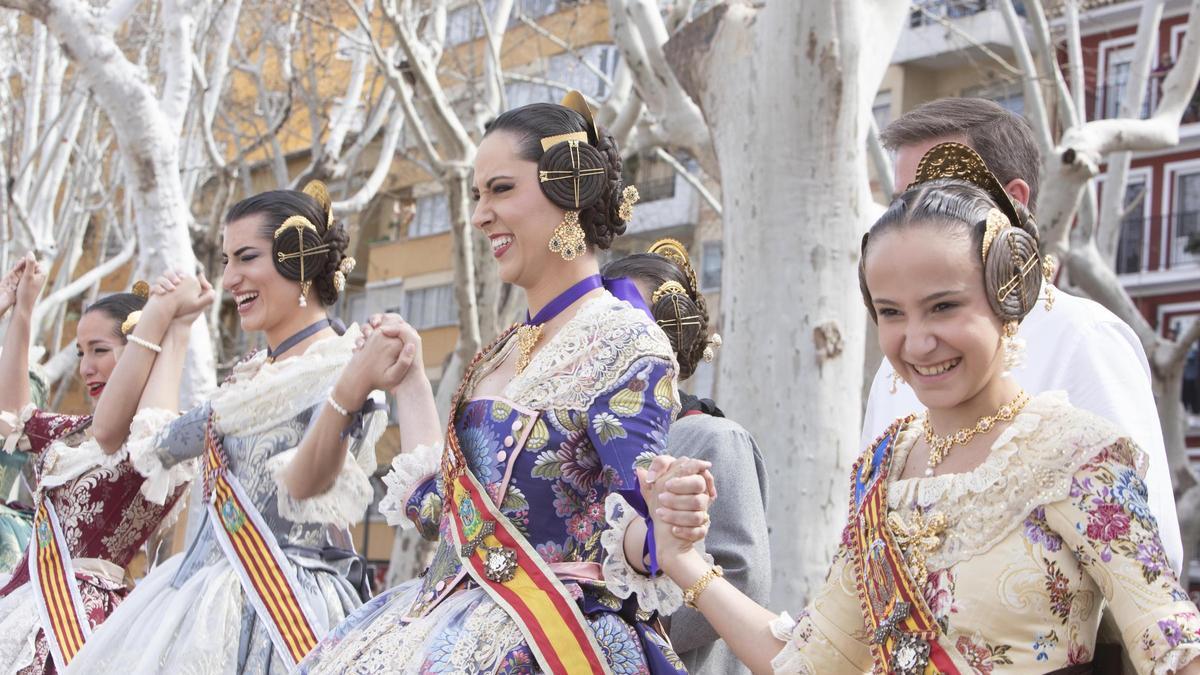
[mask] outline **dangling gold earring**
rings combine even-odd
[[[562,222],[555,230],[549,244],[550,251],[557,253],[566,261],[571,261],[586,251],[586,243],[585,234],[579,223],[579,211],[573,210],[567,210]]]
[[[905,380],[896,372],[894,370],[890,377],[891,381],[889,389],[889,394],[896,394],[898,390],[898,385],[907,384]]]
[[[311,281],[302,281],[300,285],[299,308],[307,308],[307,301],[306,296],[311,286]]]
[[[1004,331],[1001,341],[1005,370],[1003,376],[1010,376],[1010,371],[1021,366],[1023,362],[1025,344],[1023,339],[1017,337],[1019,323],[1016,321],[1009,321],[1004,324]]]

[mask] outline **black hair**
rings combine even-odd
[[[126,342],[126,337],[120,328],[132,312],[143,310],[148,300],[132,293],[114,293],[98,300],[87,307],[84,313],[101,312],[114,321],[114,335],[119,338],[122,342]]]
[[[288,280],[300,281],[300,258],[296,257],[280,262],[275,250],[290,252],[299,250],[298,238],[303,236],[306,250],[327,244],[327,251],[304,256],[305,273],[304,278],[312,282],[321,303],[326,306],[334,305],[339,295],[334,283],[334,275],[345,256],[345,252],[349,244],[349,235],[341,223],[329,222],[328,213],[315,198],[304,192],[293,190],[274,190],[257,194],[242,200],[231,206],[224,221],[228,223],[254,215],[263,215],[262,234],[273,243],[272,260],[276,270]],[[310,230],[298,231],[291,227],[277,238],[274,233],[287,219],[294,216],[301,216],[318,228],[315,233]]]
[[[561,105],[548,103],[534,103],[504,112],[487,126],[486,135],[501,131],[513,134],[518,138],[518,156],[528,161],[538,162],[540,170],[569,171],[571,158],[568,144],[560,143],[543,152],[541,138],[585,131],[589,138],[588,143],[580,143],[578,160],[583,168],[604,168],[603,175],[590,176],[580,180],[579,221],[589,244],[601,249],[609,248],[614,238],[625,232],[626,224],[619,216],[622,188],[622,160],[613,136],[601,127],[593,131],[579,112]],[[560,208],[576,209],[574,189],[568,190],[569,180],[539,183],[547,197]]]

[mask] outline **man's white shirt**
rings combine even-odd
[[[1038,306],[1022,321],[1018,335],[1026,341],[1024,365],[1012,371],[1012,375],[1030,395],[1057,390],[1066,390],[1071,404],[1111,420],[1145,452],[1148,458],[1146,480],[1150,509],[1155,516],[1166,553],[1177,574],[1181,571],[1182,545],[1164,442],[1152,392],[1149,365],[1139,340],[1127,324],[1096,302],[1067,294],[1055,288],[1053,310],[1045,311],[1045,290]],[[910,387],[900,384],[895,394],[890,393],[892,368],[885,358],[873,381],[864,418],[860,447],[866,449],[895,419],[925,410]]]

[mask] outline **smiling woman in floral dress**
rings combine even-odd
[[[701,479],[660,479],[650,500],[671,511],[661,518],[662,565],[739,656],[757,672],[798,673],[1020,673],[1090,674],[1101,609],[1111,611],[1137,673],[1200,673],[1200,617],[1168,563],[1143,483],[1146,457],[1123,432],[1097,416],[1072,406],[1062,391],[1029,396],[1005,371],[1019,364],[1016,326],[1037,304],[1042,271],[1036,229],[969,147],[949,142],[930,149],[917,173],[919,183],[897,198],[864,240],[860,276],[866,308],[878,322],[881,350],[928,410],[921,416],[898,420],[856,462],[849,480],[849,520],[826,582],[800,616],[776,615],[740,594],[688,547],[689,527],[701,522],[706,503]]]
[[[332,633],[300,667],[310,673],[509,673],[554,672],[677,673],[683,667],[658,628],[655,613],[678,605],[679,590],[668,580],[643,575],[654,563],[634,466],[665,450],[668,427],[677,408],[675,359],[667,336],[654,324],[631,281],[601,279],[595,253],[624,231],[636,193],[621,184],[621,160],[611,136],[594,126],[587,106],[576,92],[561,105],[533,104],[501,114],[482,141],[475,165],[473,224],[491,239],[502,280],[525,289],[531,314],[523,326],[506,331],[470,364],[455,400],[445,446],[428,378],[417,364],[397,389],[402,451],[387,478],[388,495],[381,508],[394,523],[409,520],[438,547],[424,575],[372,600]],[[379,327],[408,344],[420,343],[415,330],[390,316]]]

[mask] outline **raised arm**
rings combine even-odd
[[[282,475],[283,483],[291,497],[298,500],[308,499],[325,493],[333,486],[346,459],[347,441],[344,435],[350,417],[363,408],[372,391],[391,388],[401,381],[415,358],[416,347],[377,330],[370,335],[344,368],[332,390],[329,402],[321,408],[315,421],[310,425],[295,455]]]
[[[106,453],[116,453],[127,440],[131,421],[143,401],[164,400],[178,407],[178,376],[170,377],[169,370],[182,368],[182,352],[186,347],[186,338],[181,345],[178,329],[172,336],[167,334],[176,319],[194,318],[212,302],[214,295],[211,285],[199,279],[168,273],[156,282],[152,295],[130,335],[137,338],[126,346],[97,405],[92,430],[95,438]],[[159,370],[153,395],[160,399],[142,396],[160,354],[143,344],[162,346],[165,367]],[[165,392],[174,382],[175,392]]]
[[[32,312],[45,279],[45,272],[40,263],[33,259],[32,254],[28,254],[3,278],[3,289],[9,289],[0,293],[4,297],[12,296],[15,309],[5,337],[3,351],[0,355],[0,381],[7,384],[0,389],[0,410],[19,415],[32,400],[28,378]],[[11,288],[15,278],[16,282],[15,292]]]

